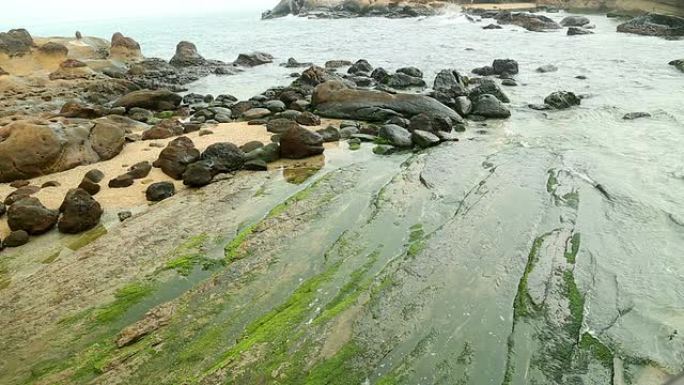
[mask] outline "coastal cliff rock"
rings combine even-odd
[[[420,113],[425,113],[435,116],[449,117],[453,122],[461,122],[462,118],[453,110],[434,99],[424,95],[412,94],[391,94],[386,92],[371,90],[353,89],[348,87],[340,81],[329,81],[317,86],[313,91],[312,103],[318,115],[331,118],[350,119],[369,121],[385,121],[394,116],[401,116],[409,118]]]
[[[0,128],[0,182],[5,183],[66,170],[81,165],[90,164],[103,160],[110,159],[120,153],[124,145],[125,130],[120,127],[114,125],[96,121],[90,122],[65,120],[57,123],[44,121],[24,121],[20,120]]]
[[[434,1],[430,2],[418,0],[397,1],[381,0],[282,0],[272,9],[261,14],[263,19],[282,17],[288,15],[295,15],[322,18],[347,18],[365,16],[381,16],[397,18],[435,15],[448,2],[442,1]]]

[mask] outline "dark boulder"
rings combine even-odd
[[[108,182],[108,186],[111,188],[125,188],[130,186],[134,184],[134,179],[130,174],[126,173],[121,175],[120,175],[113,179],[112,179]]]
[[[266,126],[268,132],[279,134],[283,133],[289,130],[290,128],[299,126],[296,122],[290,119],[280,118],[274,119],[269,121]]]
[[[489,24],[489,25],[482,27],[482,29],[486,30],[490,30],[500,29],[504,28],[499,25],[495,24]]]
[[[463,78],[456,70],[450,69],[445,69],[438,72],[433,84],[433,90],[446,93],[452,97],[467,95],[467,89]]]
[[[22,230],[18,230],[16,231],[12,231],[2,242],[2,247],[13,248],[23,246],[29,242],[29,235],[26,231]]]
[[[407,130],[412,131],[418,130],[435,133],[438,131],[451,131],[453,128],[453,122],[448,116],[436,115],[432,115],[425,113],[415,115],[411,119]]]
[[[684,17],[669,15],[652,13],[639,16],[619,25],[617,28],[617,32],[663,37],[679,37],[684,36]]]
[[[674,60],[668,63],[668,64],[673,66],[679,70],[683,72],[684,72],[684,59],[679,59],[681,60]]]
[[[59,209],[62,215],[58,223],[58,230],[63,233],[70,234],[76,234],[93,228],[99,224],[103,211],[99,203],[85,190],[78,188],[70,190],[66,195],[64,200]]]
[[[420,130],[416,130],[412,132],[412,140],[415,145],[421,148],[426,148],[434,146],[440,143],[440,138],[433,133]]]
[[[210,165],[210,169],[215,173],[225,173],[235,171],[241,169],[246,159],[245,154],[239,147],[231,143],[225,142],[211,144],[201,155],[201,160]]]
[[[479,67],[472,70],[471,72],[477,75],[482,76],[491,76],[496,75],[496,71],[495,73],[493,66],[482,66],[484,67]]]
[[[202,187],[210,184],[215,174],[212,163],[209,161],[199,161],[188,165],[183,175],[183,184],[192,187]]]
[[[322,154],[324,152],[323,139],[319,134],[312,132],[302,127],[299,126],[291,128],[280,137],[280,154],[281,158],[290,159],[299,159]]]
[[[2,217],[6,212],[6,207],[4,203],[0,202],[0,217]]]
[[[382,83],[387,86],[396,89],[418,88],[422,88],[426,87],[426,83],[422,78],[416,77],[411,76],[404,73],[398,73],[400,72],[387,76],[383,79]]]
[[[423,78],[423,72],[419,69],[415,67],[406,67],[400,68],[396,70],[397,73],[401,73],[417,78]]]
[[[376,81],[379,82],[383,82],[383,81],[386,77],[390,75],[384,68],[380,67],[378,67],[371,72],[370,77]]]
[[[244,169],[250,171],[266,171],[268,170],[268,166],[266,162],[264,160],[260,159],[254,159],[246,162],[244,166]]]
[[[173,183],[169,182],[157,182],[148,186],[146,190],[146,200],[153,202],[158,202],[171,197],[175,194],[175,187]]]
[[[560,25],[564,27],[582,27],[586,25],[590,24],[590,20],[586,17],[582,16],[567,16],[561,20]]]
[[[544,103],[549,106],[555,109],[566,109],[575,106],[580,105],[581,99],[572,92],[558,91],[551,94],[544,99]]]
[[[142,140],[158,140],[170,138],[175,136],[182,135],[185,131],[184,127],[178,120],[174,119],[164,119],[158,123],[154,126],[142,132]]]
[[[567,35],[570,36],[583,35],[587,35],[594,34],[594,32],[582,28],[576,27],[569,27],[567,31]]]
[[[494,95],[485,94],[479,96],[473,101],[474,107],[472,113],[487,118],[492,118],[503,119],[511,116],[510,110],[498,99]]]
[[[288,68],[309,67],[313,65],[313,63],[307,62],[302,63],[291,57],[286,63],[282,63],[281,66]]]
[[[500,75],[506,73],[510,75],[514,75],[519,73],[519,67],[517,61],[510,59],[497,59],[493,61],[492,67],[495,74]]]
[[[33,195],[40,191],[40,187],[28,185],[28,186],[21,187],[17,189],[11,193],[5,198],[4,203],[6,206],[10,206],[19,201],[23,199]]]
[[[15,203],[9,208],[7,213],[8,219],[8,224],[11,230],[15,231],[20,230],[24,230],[31,235],[39,235],[48,231],[54,227],[58,220],[59,214],[57,211],[48,209],[35,197],[27,197]]]
[[[505,103],[509,103],[510,99],[496,83],[493,79],[481,79],[480,85],[471,90],[469,95],[472,101],[481,95],[488,94],[493,95],[501,101]]]
[[[320,117],[312,113],[307,111],[302,113],[296,117],[295,121],[300,124],[302,125],[309,126],[317,126],[321,125],[321,121]]]
[[[151,171],[152,165],[147,161],[143,161],[133,165],[129,168],[127,173],[135,179],[141,179],[147,177]]]
[[[265,64],[272,63],[274,58],[273,56],[267,53],[261,52],[255,52],[248,54],[240,54],[234,62],[235,65],[246,67],[253,67]]]
[[[412,145],[411,133],[406,129],[397,125],[391,124],[381,126],[378,133],[379,137],[386,140],[390,144],[396,147],[411,147]]]
[[[335,142],[340,140],[341,138],[339,130],[336,127],[332,126],[325,127],[327,128],[317,130],[316,133],[320,135],[323,139],[323,142]]]
[[[166,90],[158,90],[154,91],[150,90],[142,90],[132,92],[120,98],[114,103],[113,107],[124,107],[128,110],[134,107],[136,107],[158,111],[175,110],[180,104],[182,100],[181,96],[170,91]]]
[[[373,66],[366,60],[365,59],[361,59],[352,65],[351,65],[347,72],[348,72],[348,74],[356,75],[360,75],[361,74],[366,75],[370,74],[373,70]]]
[[[632,120],[651,117],[651,114],[646,112],[632,112],[624,115],[623,118],[625,120]]]
[[[84,190],[93,196],[97,194],[101,190],[101,186],[97,183],[86,177],[84,177],[78,187],[79,188]]]
[[[244,153],[248,153],[257,149],[264,147],[263,143],[259,141],[251,141],[241,146],[240,147],[240,151],[241,149]]]
[[[547,73],[554,72],[558,71],[558,67],[555,66],[551,64],[547,64],[539,67],[536,69],[536,72],[541,73]]]
[[[103,172],[97,169],[93,169],[89,171],[85,174],[84,178],[87,178],[96,183],[97,183],[101,182],[104,178],[105,176]]]
[[[161,168],[163,172],[174,179],[178,180],[182,179],[184,172],[188,165],[197,161],[200,157],[200,152],[195,147],[193,142],[189,138],[182,136],[170,142],[164,150],[160,154],[158,159],[153,164],[154,167]]]
[[[501,12],[496,15],[496,18],[499,24],[510,24],[517,25],[533,32],[541,32],[549,30],[559,29],[562,27],[552,19],[544,15],[521,12],[521,13]]]

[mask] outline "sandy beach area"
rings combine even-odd
[[[125,188],[108,188],[108,181],[128,171],[129,167],[139,162],[145,161],[154,162],[166,145],[177,137],[160,140],[140,141],[127,144],[119,155],[110,160],[82,166],[61,172],[34,178],[29,181],[32,186],[40,186],[47,182],[58,182],[60,186],[43,188],[34,195],[49,209],[58,209],[69,189],[77,187],[86,173],[95,168],[105,173],[105,178],[100,182],[101,190],[95,197],[106,213],[113,214],[147,205],[145,191],[151,183],[166,181],[173,182],[177,192],[187,188],[182,182],[174,180],[157,168],[153,168],[147,177],[136,181],[132,186]],[[251,141],[260,141],[265,144],[270,143],[271,134],[262,125],[248,125],[246,121],[216,125],[208,128],[214,133],[202,136],[197,131],[186,135],[201,152],[211,144],[221,142],[230,142],[240,146]],[[283,159],[269,164],[269,170],[300,167],[304,164],[316,163],[320,156],[299,161]],[[4,238],[10,232],[5,214],[0,220],[0,238]],[[0,186],[0,197],[4,198],[16,189],[3,182]],[[320,126],[307,128],[314,131],[336,122],[332,120],[323,120]],[[326,143],[326,148],[337,146],[337,143]]]

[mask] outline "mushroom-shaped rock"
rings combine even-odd
[[[207,65],[207,60],[201,56],[198,52],[196,45],[190,42],[186,41],[182,41],[177,44],[175,54],[171,60],[170,59],[170,64],[176,67],[185,67]]]
[[[110,57],[117,59],[137,59],[142,57],[141,48],[139,44],[134,39],[125,36],[118,32],[113,34],[111,41]]]

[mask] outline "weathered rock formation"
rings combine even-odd
[[[427,96],[415,94],[391,94],[386,92],[370,90],[353,89],[338,81],[328,81],[316,87],[313,94],[312,104],[319,115],[332,118],[351,119],[370,121],[385,121],[393,116],[411,117],[421,113],[447,117],[456,122],[461,122],[462,118],[453,110],[434,99]]]
[[[94,163],[98,161],[110,159],[120,153],[124,145],[125,129],[104,120],[88,122],[80,121],[71,121],[66,119],[59,122],[35,121],[17,121],[6,126],[0,128],[0,182],[6,183],[21,179],[27,179],[38,176],[66,170],[81,165]]]

